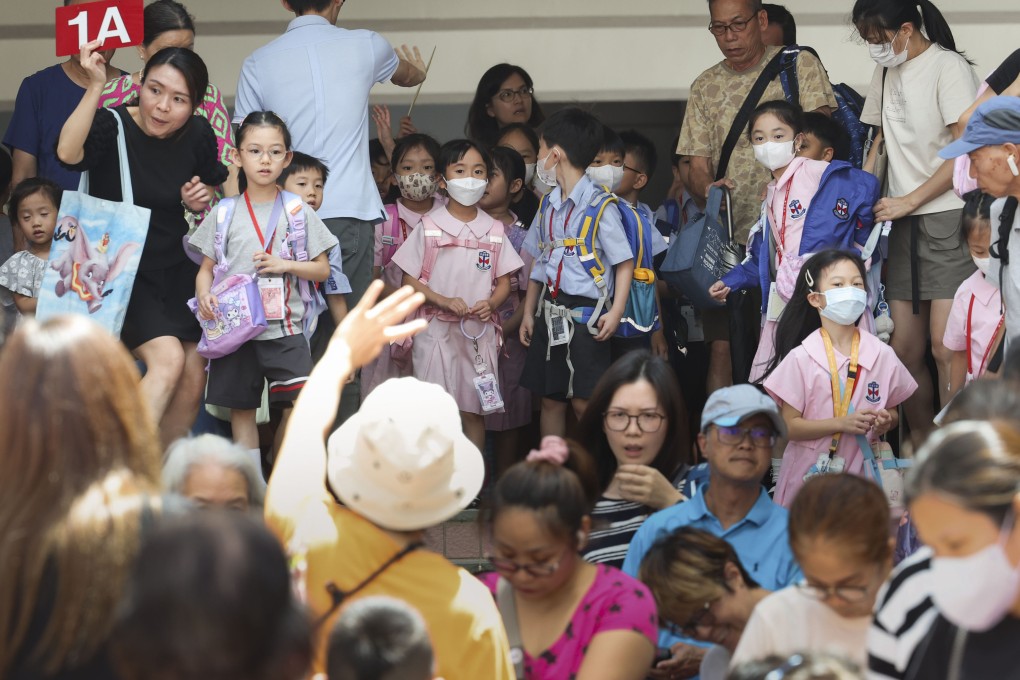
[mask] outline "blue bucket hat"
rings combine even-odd
[[[972,152],[986,146],[993,146],[1011,143],[1020,145],[1020,97],[996,96],[980,105],[972,115],[961,138],[943,148],[938,154],[941,158],[949,160]]]

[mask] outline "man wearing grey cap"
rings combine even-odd
[[[690,500],[657,512],[645,521],[631,542],[622,570],[637,578],[641,560],[658,537],[684,526],[690,526],[707,531],[728,541],[753,579],[766,590],[777,590],[798,582],[803,577],[789,547],[787,533],[788,511],[773,503],[761,482],[769,469],[777,438],[785,435],[787,429],[775,402],[756,388],[746,384],[716,390],[710,397],[703,411],[698,442],[709,467],[709,482]],[[660,630],[660,647],[671,647],[682,639]]]
[[[991,205],[990,214],[993,232],[988,281],[1000,287],[1006,312],[1006,345],[1020,333],[1020,316],[1016,311],[1020,302],[1020,267],[1012,266],[1020,262],[1020,237],[1016,233],[1020,228],[1020,215],[1016,214],[1020,194],[1020,97],[998,96],[983,103],[974,111],[961,138],[943,148],[938,154],[945,160],[968,154],[971,161],[971,173],[982,191],[998,199]]]

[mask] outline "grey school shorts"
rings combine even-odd
[[[960,284],[974,272],[975,268],[966,243],[961,239],[961,210],[952,210],[930,214],[906,217],[894,222],[889,238],[889,254],[884,282],[886,287],[885,296],[887,300],[912,300],[912,232],[916,230],[916,252],[915,261],[919,301],[953,299]]]

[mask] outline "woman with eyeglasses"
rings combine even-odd
[[[755,607],[770,594],[747,573],[733,547],[725,540],[705,531],[691,527],[681,527],[659,539],[644,557],[639,571],[640,579],[652,590],[663,626],[674,630],[677,634],[714,645],[702,660],[699,674],[702,680],[723,680],[728,662]]]
[[[491,497],[492,564],[496,572],[482,576],[497,601],[510,642],[512,658],[519,662],[517,677],[529,680],[642,680],[652,664],[658,627],[655,602],[646,585],[608,565],[593,565],[579,556],[591,532],[591,509],[599,493],[595,466],[589,454],[580,445],[549,435],[525,460],[509,468],[496,484]]]
[[[610,367],[598,382],[579,426],[582,444],[594,456],[601,493],[592,512],[593,529],[588,544],[581,552],[587,560],[621,568],[632,538],[646,518],[655,512],[683,501],[685,497],[682,491],[686,482],[685,445],[688,440],[686,408],[670,364],[646,351],[634,351],[623,356]]]
[[[937,614],[926,637],[917,646],[903,677],[909,680],[940,680],[944,678],[1014,680],[1020,677],[1020,553],[1020,532],[1016,518],[1020,510],[1020,432],[1005,421],[982,422],[961,421],[944,428],[931,437],[917,457],[921,461],[908,480],[907,491],[911,516],[920,537],[933,551],[926,583],[917,585],[928,588]]]
[[[810,478],[795,497],[789,514],[789,540],[791,549],[805,576],[800,584],[783,589],[762,600],[754,610],[733,656],[733,666],[772,655],[786,656],[799,652],[827,652],[843,656],[863,668],[867,662],[866,639],[877,594],[892,568],[893,541],[889,534],[890,518],[887,500],[882,490],[872,482],[851,474],[838,473],[820,475]]]
[[[534,86],[531,76],[520,66],[502,63],[491,67],[480,78],[472,104],[469,109],[465,132],[467,137],[487,147],[496,145],[501,129],[513,123],[522,123],[534,128],[543,122],[545,117],[539,104],[534,97]]]

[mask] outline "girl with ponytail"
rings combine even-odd
[[[862,122],[880,127],[881,138],[873,145],[864,169],[874,169],[881,148],[888,161],[885,194],[874,208],[876,222],[891,221],[886,288],[886,294],[895,328],[890,345],[919,384],[916,392],[903,406],[915,446],[919,446],[933,425],[933,403],[946,404],[950,395],[950,378],[953,353],[942,344],[955,290],[976,270],[959,232],[962,201],[952,190],[953,163],[939,159],[938,150],[960,135],[958,118],[973,103],[979,81],[969,61],[958,48],[952,32],[941,11],[929,0],[856,0],[851,17],[858,34],[865,41],[876,66],[861,117]],[[918,340],[929,336],[938,374],[937,385],[933,385],[925,362],[926,344]]]
[[[866,308],[865,265],[857,253],[828,248],[811,257],[802,268],[792,298],[780,316],[776,332],[776,352],[762,385],[780,406],[789,432],[774,497],[775,502],[788,507],[806,479],[819,474],[846,472],[864,476],[862,445],[873,449],[879,438],[898,424],[896,407],[916,390],[917,384],[889,347],[857,325]]]
[[[642,680],[652,666],[657,635],[657,610],[651,593],[645,585],[609,565],[592,565],[579,556],[591,532],[591,512],[600,492],[596,466],[589,453],[577,444],[549,435],[524,460],[510,467],[493,487],[491,504],[492,555],[488,557],[495,571],[482,577],[495,596],[512,646],[511,656],[523,666],[516,677],[531,680],[610,678]]]

